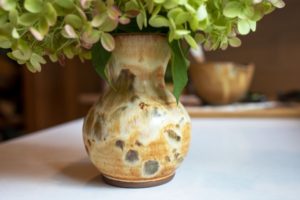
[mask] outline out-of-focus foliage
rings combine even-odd
[[[285,3],[281,0],[0,0],[0,48],[11,49],[8,56],[21,64],[25,64],[31,72],[41,71],[41,65],[46,63],[45,56],[49,57],[52,62],[62,62],[66,58],[70,59],[77,55],[82,60],[91,59],[91,53],[93,45],[100,41],[104,50],[113,51],[115,44],[112,34],[122,32],[161,32],[167,34],[170,44],[175,40],[184,39],[192,48],[197,48],[197,43],[202,43],[207,50],[214,50],[218,48],[226,49],[229,45],[235,47],[240,46],[241,42],[237,35],[245,35],[256,30],[256,23],[265,15],[277,8],[283,8]]]

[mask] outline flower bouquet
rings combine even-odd
[[[84,122],[83,132],[85,148],[92,162],[101,171],[105,181],[111,184],[123,187],[145,187],[157,185],[170,181],[175,176],[175,171],[182,162],[188,151],[190,140],[191,122],[187,112],[178,100],[179,96],[187,82],[187,74],[188,64],[187,55],[189,47],[198,48],[198,44],[202,44],[206,50],[225,49],[229,46],[238,47],[241,43],[238,35],[244,35],[256,30],[256,23],[265,15],[277,8],[281,8],[285,3],[281,0],[0,0],[0,48],[9,49],[7,55],[21,64],[25,64],[30,71],[39,72],[48,59],[63,64],[65,59],[71,59],[76,55],[83,61],[91,59],[97,73],[109,83],[112,87],[105,92],[103,96],[90,110]],[[173,96],[165,87],[164,76],[168,63],[170,63],[174,85]],[[183,40],[189,45],[181,45]]]

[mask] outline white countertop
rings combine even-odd
[[[157,187],[141,189],[126,189],[114,187],[104,184],[98,172],[89,161],[83,145],[81,132],[82,120],[79,120],[41,131],[31,135],[0,144],[0,200],[52,200],[101,199],[106,200],[113,199],[118,200],[122,199],[139,200],[187,200],[191,199],[202,200],[300,200],[300,119],[193,119],[192,142],[189,154],[182,166],[177,171],[175,178],[169,183]]]

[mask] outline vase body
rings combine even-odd
[[[120,35],[115,37],[116,46],[113,52],[107,67],[114,88],[109,88],[94,106],[90,110],[84,122],[83,132],[85,147],[92,162],[97,167],[108,182],[119,186],[130,187],[141,187],[157,185],[170,180],[174,175],[176,169],[183,160],[187,153],[189,146],[191,125],[189,116],[184,108],[165,87],[164,76],[171,53],[166,38],[160,35]]]

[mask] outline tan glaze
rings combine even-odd
[[[177,168],[183,160],[188,151],[190,140],[190,134],[191,126],[190,119],[185,109],[179,102],[178,106],[173,95],[166,89],[164,79],[165,70],[170,58],[171,53],[166,38],[160,35],[120,35],[115,37],[116,46],[108,65],[109,73],[111,76],[114,89],[110,88],[96,104],[92,107],[87,116],[84,123],[83,132],[85,146],[91,160],[104,176],[106,181],[111,184],[123,187],[144,187],[158,185],[171,180]]]
[[[190,69],[190,75],[194,86],[198,94],[202,99],[211,104],[228,104],[236,102],[242,99],[248,90],[251,83],[254,71],[254,64],[245,65],[241,65],[229,62],[224,62],[198,63],[192,62]]]

